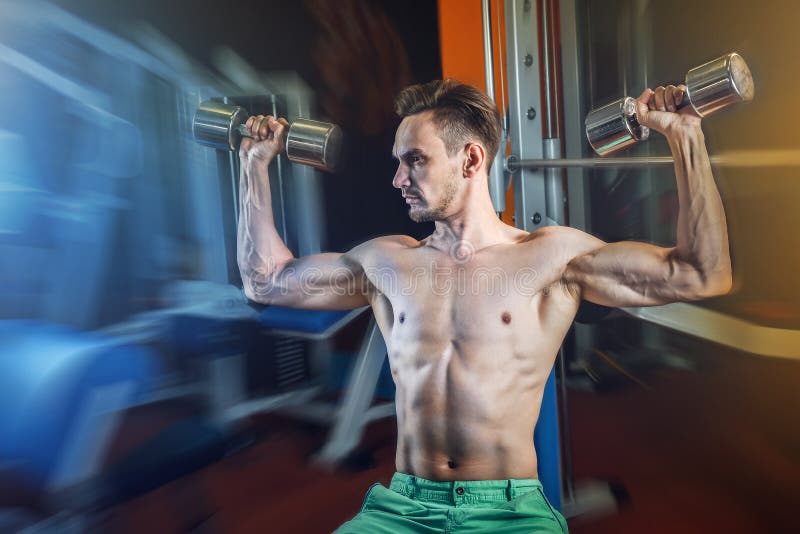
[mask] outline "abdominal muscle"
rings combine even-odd
[[[490,480],[514,478],[537,478],[537,464],[533,441],[533,430],[538,417],[544,384],[554,357],[539,359],[532,354],[521,356],[508,347],[471,342],[468,347],[451,340],[444,345],[430,346],[424,343],[411,343],[403,350],[390,350],[390,361],[396,384],[396,404],[398,427],[396,466],[398,471],[434,480]]]

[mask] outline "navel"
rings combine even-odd
[[[457,463],[454,460],[450,459],[447,464],[449,468],[454,469],[458,467]]]
[[[506,311],[505,313],[504,311],[501,317],[503,323],[506,324],[510,324],[512,318],[510,313]]]
[[[404,323],[405,319],[405,313],[403,312],[402,311],[399,315],[399,319],[398,319],[401,324]]]

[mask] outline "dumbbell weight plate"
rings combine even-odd
[[[636,119],[636,101],[631,97],[626,97],[602,107],[590,111],[585,120],[585,128],[588,141],[594,150],[601,156],[618,150],[649,138],[649,128],[640,125]]]
[[[241,138],[239,126],[247,120],[249,113],[243,107],[226,104],[209,100],[201,103],[198,107],[193,120],[192,129],[193,136],[198,143],[218,149],[234,151],[238,149]]]
[[[308,119],[296,119],[291,125],[287,136],[286,151],[287,157],[293,162],[312,166],[321,170],[334,171],[339,167],[341,161],[343,140],[342,130],[337,125]]]
[[[748,102],[752,100],[754,95],[754,85],[752,76],[744,59],[737,53],[733,52],[694,68],[687,72],[685,84],[688,92],[687,98],[701,118],[740,102]]]

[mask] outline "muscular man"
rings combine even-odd
[[[247,297],[262,304],[314,309],[347,309],[370,304],[386,342],[392,375],[395,381],[398,434],[396,468],[390,487],[372,486],[358,515],[339,529],[339,533],[472,532],[566,532],[566,521],[547,503],[537,477],[537,461],[532,438],[546,379],[582,298],[606,306],[652,306],[725,294],[732,285],[725,213],[711,170],[699,119],[686,108],[675,112],[685,93],[685,86],[645,90],[638,100],[639,122],[666,135],[674,158],[680,205],[676,245],[668,249],[637,242],[607,243],[570,227],[546,227],[530,233],[507,225],[497,218],[488,193],[487,176],[501,133],[496,106],[477,88],[447,80],[409,87],[396,98],[396,111],[401,118],[392,152],[399,164],[392,182],[404,199],[413,221],[435,221],[435,232],[421,241],[401,235],[375,238],[345,253],[323,253],[296,259],[281,240],[273,223],[267,166],[282,148],[288,125],[284,119],[251,116],[246,125],[256,138],[242,141],[238,260]]]

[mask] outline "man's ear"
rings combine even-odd
[[[479,170],[483,168],[485,164],[485,151],[482,145],[475,143],[468,143],[464,149],[464,160],[462,172],[465,177],[471,178],[475,176]]]

